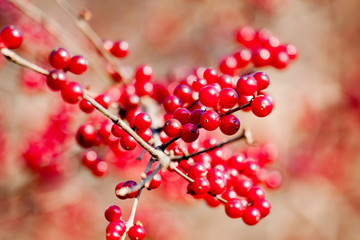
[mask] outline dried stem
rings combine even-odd
[[[120,75],[125,81],[131,78],[131,74],[130,74],[122,67],[117,63],[116,59],[103,48],[103,41],[91,27],[86,20],[79,15],[75,11],[69,3],[65,0],[54,0],[63,11],[68,14],[75,23],[76,25],[83,33],[96,48],[99,52],[106,60],[108,62],[111,64],[115,71],[119,73]]]

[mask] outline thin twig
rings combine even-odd
[[[103,41],[91,27],[86,20],[79,16],[72,7],[66,0],[54,0],[59,7],[67,14],[68,14],[75,23],[76,25],[83,33],[96,48],[99,52],[105,59],[105,60],[111,64],[115,71],[119,73],[123,80],[127,81],[131,78],[131,74],[123,67],[117,63],[116,59],[103,48]]]

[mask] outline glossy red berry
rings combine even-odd
[[[286,51],[276,50],[278,51],[274,51],[271,56],[271,65],[276,68],[279,69],[283,69],[287,67],[288,66],[290,62],[290,58],[287,52]]]
[[[218,128],[220,124],[220,117],[218,113],[217,113],[213,110],[209,110],[205,112],[201,115],[200,122],[201,125],[205,130],[212,131]]]
[[[82,164],[86,167],[91,168],[96,162],[98,157],[96,152],[94,151],[88,151],[83,155],[82,160]]]
[[[258,209],[261,215],[261,218],[263,218],[265,217],[270,213],[271,205],[269,201],[265,199],[259,199],[258,201],[254,202],[253,206],[257,209]]]
[[[264,48],[258,47],[260,48],[256,48],[252,53],[252,59],[251,59],[255,67],[263,67],[269,65],[271,61],[271,56],[270,51]]]
[[[111,100],[108,94],[101,94],[99,95],[95,98],[95,100],[96,102],[100,104],[100,105],[106,109],[108,108],[111,102]]]
[[[145,230],[143,226],[138,224],[136,225],[135,225],[130,228],[128,232],[128,237],[129,235],[130,240],[143,240],[145,237]]]
[[[47,76],[46,81],[47,84],[50,89],[54,91],[58,91],[60,90],[66,85],[67,79],[65,72],[62,70],[51,70]]]
[[[173,114],[173,118],[174,118],[180,121],[181,124],[184,124],[189,123],[190,119],[191,113],[188,109],[184,108],[179,108],[175,110]]]
[[[179,120],[175,119],[169,119],[169,120],[165,122],[163,129],[167,136],[171,137],[175,137],[179,136],[180,132],[182,128],[182,125]]]
[[[191,122],[189,123],[192,123],[197,126],[199,123],[200,125],[200,119],[202,115],[205,111],[201,109],[197,109],[193,111],[192,110],[189,121]]]
[[[124,134],[121,138],[120,141],[121,147],[124,149],[129,151],[135,149],[136,145],[137,147],[137,142],[133,137],[128,134]]]
[[[233,84],[232,77],[228,75],[224,74],[223,74],[219,76],[217,80],[217,83],[220,85],[221,89],[228,88],[232,88],[233,86]]]
[[[152,130],[149,128],[145,129],[137,129],[136,132],[145,142],[149,142],[152,137]]]
[[[82,87],[79,83],[75,82],[68,82],[61,90],[61,95],[65,102],[72,104],[75,104],[79,102],[83,95],[83,89]]]
[[[250,188],[246,196],[247,197],[249,201],[254,202],[258,201],[265,198],[265,191],[261,188],[257,186],[254,186]]]
[[[196,194],[203,194],[207,193],[210,189],[210,184],[208,180],[204,177],[199,177],[195,178],[193,183],[192,184],[192,191]]]
[[[83,73],[87,70],[88,64],[88,62],[86,58],[82,56],[78,55],[79,56],[73,56],[70,60],[69,67],[68,65],[68,70],[73,73],[79,75]]]
[[[147,189],[152,190],[150,189],[155,189],[159,187],[161,185],[162,179],[161,175],[158,173],[156,174],[155,174],[148,184]],[[152,174],[152,171],[149,171],[146,175],[148,176]]]
[[[121,236],[119,232],[115,230],[108,230],[106,233],[106,240],[120,240]],[[112,224],[110,225],[115,225],[115,223],[111,223],[108,225]],[[112,226],[111,228],[113,228]]]
[[[67,49],[60,47],[58,48],[54,48],[56,49],[52,50],[49,56],[49,61],[52,67],[53,67],[56,69],[63,69],[67,68],[70,62],[70,57],[71,59],[70,53]]]
[[[226,179],[221,177],[217,177],[209,179],[209,176],[208,179],[210,184],[210,188],[209,192],[212,194],[216,195],[221,194],[225,191],[227,184],[227,183]]]
[[[242,169],[242,173],[248,177],[254,179],[258,175],[260,171],[260,167],[259,164],[252,160],[247,160],[244,164],[243,168]]]
[[[253,74],[253,76],[256,80],[257,82],[258,90],[262,90],[266,89],[269,85],[270,83],[270,79],[268,75],[266,73],[262,72],[257,72]]]
[[[239,196],[246,196],[248,192],[251,188],[253,185],[253,181],[249,178],[242,176],[244,177],[240,177],[240,178],[235,186],[235,190]]]
[[[236,198],[235,198],[228,200],[228,201],[225,205],[225,211],[228,216],[232,218],[238,218],[242,217],[242,216],[244,212],[244,208],[245,209],[241,200]]]
[[[237,133],[240,128],[240,122],[238,118],[235,116],[230,114],[222,117],[221,116],[220,127],[221,132],[225,134],[226,135],[232,135],[236,133]]]
[[[91,170],[94,175],[98,177],[101,177],[105,175],[106,173],[107,175],[108,169],[108,165],[105,161],[101,160],[98,160],[93,166],[92,164]]]
[[[268,97],[264,95],[260,95],[260,96],[255,97],[251,104],[251,109],[254,114],[259,117],[265,117],[271,113],[273,108],[273,105],[271,101]]]
[[[22,43],[23,39],[23,36],[20,30],[14,26],[10,25],[12,26],[7,26],[2,29],[0,33],[0,40],[4,46],[8,48],[9,49],[15,49],[20,47]]]
[[[187,174],[190,178],[194,179],[199,178],[204,176],[207,172],[206,168],[203,163],[193,163],[187,170]]]
[[[219,67],[220,71],[225,74],[227,74],[231,76],[234,76],[238,65],[236,58],[232,56],[227,56],[229,57],[226,57],[220,62]]]
[[[98,141],[97,136],[96,130],[94,126],[92,124],[88,123],[89,124],[85,124],[80,127],[79,128],[76,134],[76,137],[77,141],[82,147],[87,148],[91,147],[97,144]]]
[[[111,54],[115,56],[115,57],[122,58],[126,56],[127,56],[129,49],[129,45],[127,41],[125,41],[121,40],[123,41],[118,41],[114,42],[110,50]]]
[[[236,41],[245,46],[250,47],[256,42],[256,32],[253,28],[248,26],[246,26],[239,28],[235,33],[235,35]]]
[[[244,48],[240,50],[233,55],[237,62],[237,64],[236,68],[240,69],[245,67],[251,62],[252,54],[250,50],[246,48]]]
[[[109,237],[115,237],[114,239],[118,239],[118,236],[122,236],[125,232],[126,228],[124,221],[119,219],[120,220],[110,221],[106,229],[107,237],[108,239],[108,235],[109,233]],[[114,234],[114,232],[116,233],[118,234]],[[110,238],[112,239],[114,238]],[[112,235],[114,236],[111,236]]]
[[[186,123],[188,124],[183,125],[180,131],[180,136],[182,140],[188,143],[193,142],[199,137],[199,129],[195,125],[191,123]]]
[[[196,80],[192,82],[192,89],[197,92],[199,92],[203,87],[207,86],[208,83],[207,80],[206,80],[202,78],[197,78]]]
[[[209,85],[202,88],[199,92],[199,101],[205,106],[210,107],[214,107],[218,104],[219,100],[219,93],[218,89],[214,86]]]
[[[244,210],[242,218],[245,224],[250,225],[254,225],[258,223],[259,222],[261,218],[261,214],[259,210],[257,208],[253,207],[249,206],[251,207],[248,207]]]
[[[203,74],[203,78],[207,80],[208,83],[213,83],[217,81],[218,75],[218,74],[216,70],[211,68],[207,68],[204,72]]]
[[[236,89],[239,95],[243,95],[247,96],[254,95],[258,88],[256,79],[253,76],[249,75],[242,75],[238,80],[236,85]]]
[[[119,193],[120,189],[124,188],[131,189],[137,185],[137,183],[136,182],[132,180],[127,180],[129,181],[119,183],[115,188],[115,193],[118,198],[123,199],[130,198],[134,198],[138,195],[139,191],[139,190],[134,191],[125,195],[126,196],[121,196]]]
[[[238,154],[233,156],[228,159],[227,164],[230,168],[234,168],[239,171],[241,171],[243,167],[245,162],[246,162],[246,158],[245,158],[244,154]]]
[[[122,216],[122,212],[120,208],[116,205],[111,205],[113,206],[108,207],[105,212],[105,218],[110,222],[114,222],[120,220],[121,216]]]
[[[137,129],[146,129],[150,127],[152,122],[152,120],[149,114],[143,112],[136,115],[134,120],[134,124]]]
[[[147,82],[151,80],[153,72],[153,69],[148,65],[141,65],[139,66],[138,66],[135,73],[135,77],[136,81],[141,82]]]
[[[191,103],[193,100],[192,93],[193,93],[192,89],[188,86],[183,84],[180,84],[174,89],[173,94],[174,95],[180,98],[180,100],[184,103]]]
[[[238,100],[238,93],[232,88],[225,88],[221,90],[219,94],[219,101],[220,105],[224,108],[231,108],[235,106],[237,104]]]
[[[173,113],[177,108],[181,107],[183,103],[180,99],[180,98],[176,96],[170,95],[164,100],[163,104],[165,111],[169,113]]]
[[[90,113],[94,111],[95,108],[91,103],[84,99],[81,99],[79,103],[79,107],[82,111],[86,113]]]

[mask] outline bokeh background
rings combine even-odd
[[[275,99],[276,107],[271,115],[263,119],[256,118],[244,113],[240,114],[242,125],[252,129],[253,137],[259,142],[276,144],[279,149],[279,156],[274,165],[283,172],[284,180],[282,187],[274,191],[268,191],[267,195],[272,204],[271,214],[254,227],[245,226],[241,220],[228,219],[222,207],[212,209],[202,202],[179,198],[172,188],[159,194],[155,192],[145,192],[140,200],[139,219],[147,219],[149,231],[148,239],[221,239],[305,240],[309,239],[330,240],[351,240],[360,239],[360,191],[358,185],[360,178],[360,63],[359,59],[360,47],[360,2],[356,0],[315,0],[309,1],[279,0],[221,0],[142,1],[138,0],[79,0],[70,2],[75,10],[88,9],[92,14],[90,24],[103,39],[124,39],[130,43],[130,56],[122,61],[131,66],[146,63],[153,67],[156,80],[160,81],[182,69],[203,66],[215,66],[221,57],[236,49],[233,34],[237,27],[247,25],[257,28],[267,28],[283,41],[296,45],[300,54],[297,61],[284,70],[264,69],[271,78],[270,92]],[[102,214],[108,205],[119,204],[128,216],[131,201],[120,202],[113,193],[114,186],[121,180],[136,176],[140,171],[116,170],[104,178],[96,178],[79,165],[79,149],[73,139],[66,139],[61,147],[56,147],[56,154],[47,153],[49,159],[66,150],[62,157],[66,163],[66,176],[57,181],[42,178],[47,184],[39,184],[39,178],[26,168],[22,155],[30,141],[46,135],[45,128],[50,125],[70,134],[85,119],[85,115],[63,105],[60,98],[45,88],[39,77],[1,58],[0,68],[0,239],[105,239],[106,221]],[[103,69],[105,65],[92,46],[66,14],[52,1],[10,1],[0,0],[0,26],[12,24],[22,29],[25,36],[24,45],[17,51],[24,57],[46,67],[47,54],[56,46],[65,46],[74,54],[84,54],[90,61],[90,70],[78,79],[93,90],[102,91],[112,83],[104,73]],[[38,19],[37,7],[48,17]],[[53,35],[46,31],[43,25],[53,29]]]

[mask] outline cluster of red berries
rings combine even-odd
[[[245,26],[238,29],[235,33],[236,41],[243,46],[243,47],[231,55],[225,57],[219,64],[219,68],[221,72],[233,76],[238,69],[243,69],[251,64],[256,68],[260,67],[271,66],[280,69],[286,68],[297,56],[297,50],[295,46],[291,44],[282,44],[281,41],[268,30],[264,29],[256,30],[249,26]]]
[[[114,42],[110,40],[104,40],[103,43],[103,48],[108,51],[114,56],[118,58],[123,58],[127,56],[129,51],[129,44],[127,41],[123,40],[116,41]]]
[[[105,217],[109,222],[109,223],[106,229],[106,239],[109,240],[118,240],[124,235],[126,231],[126,227],[125,223],[122,219],[122,213],[121,208],[115,205],[111,205],[105,212]],[[141,223],[141,222],[138,221],[135,225],[131,226],[128,231],[127,234],[130,240],[140,240],[144,239],[145,235],[145,230]]]

